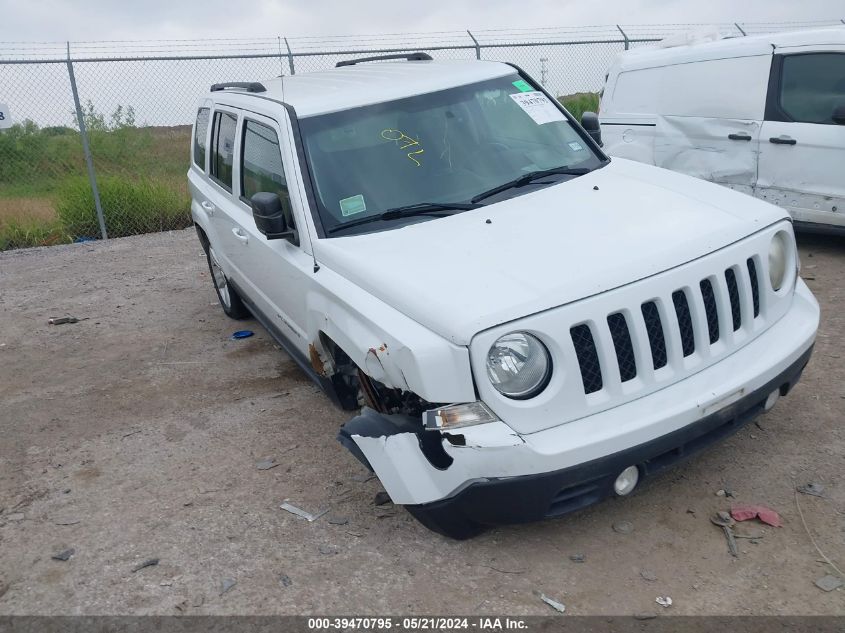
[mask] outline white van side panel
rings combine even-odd
[[[771,54],[744,57],[707,60],[625,71],[620,74],[610,96],[610,102],[602,105],[603,112],[610,116],[630,114],[654,114],[717,118],[762,119]]]
[[[760,122],[751,120],[669,116],[659,117],[655,130],[654,160],[655,165],[730,187],[748,194],[752,193],[757,177],[757,154],[759,143]],[[750,139],[742,141],[730,140],[731,135]]]
[[[606,151],[613,155],[653,164],[751,193],[757,179],[757,155],[771,58],[770,54],[697,61],[624,71],[611,78],[601,106],[601,122]]]

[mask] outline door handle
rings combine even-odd
[[[247,233],[240,227],[232,228],[232,232],[236,238],[245,244],[248,244],[249,237]]]
[[[213,204],[207,201],[202,201],[201,204],[202,209],[208,213],[209,215],[213,215],[214,213],[215,208]]]
[[[796,145],[798,141],[786,135],[782,135],[778,137],[772,137],[768,140],[774,144],[789,145]]]
[[[751,141],[752,137],[746,133],[732,133],[728,135],[728,139],[732,140]]]

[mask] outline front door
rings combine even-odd
[[[299,239],[306,240],[304,215],[304,207],[298,198],[288,187],[288,183],[293,181],[293,157],[287,142],[288,135],[281,132],[287,124],[257,113],[244,111],[238,133],[235,191],[240,193],[236,197],[236,240],[242,241],[242,248],[236,249],[234,256],[235,267],[247,272],[244,290],[273,327],[301,353],[307,353],[308,345],[305,328],[306,322],[306,296],[309,279],[314,273],[314,260],[300,245],[297,239],[269,239],[257,229],[249,201],[256,192],[276,193],[281,199],[288,226],[298,232]]]
[[[837,107],[845,107],[845,46],[826,46],[825,50],[807,51],[807,46],[778,49],[774,57],[765,117],[761,132],[757,196],[789,211],[797,222],[840,226],[845,228],[845,125],[834,122],[833,113]]]

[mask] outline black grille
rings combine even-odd
[[[653,362],[653,366],[655,370],[662,368],[667,364],[667,357],[664,334],[660,315],[656,305],[653,301],[642,304],[641,309],[649,339]]]
[[[719,340],[719,327],[717,307],[712,284],[709,279],[705,279],[700,282],[700,287],[704,303],[708,326],[709,336],[709,341],[712,344]]]
[[[686,294],[681,290],[673,292],[672,297],[678,321],[684,357],[690,356],[695,350],[694,331]]]
[[[751,257],[747,261],[747,266],[750,278],[751,284],[753,307],[753,314],[755,318],[759,315],[760,308],[759,297],[758,279],[755,262]]]
[[[601,370],[598,356],[592,333],[588,325],[582,324],[571,328],[570,332],[579,364],[585,393],[593,393],[602,389],[603,385]]]
[[[730,301],[733,324],[733,330],[736,331],[741,327],[741,311],[738,287],[735,273],[732,268],[725,271],[725,277],[727,284]]]
[[[622,383],[628,381],[636,377],[637,373],[635,358],[630,334],[625,317],[622,313],[615,313],[608,316],[607,320],[616,353],[621,379]]]

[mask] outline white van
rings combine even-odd
[[[845,26],[814,30],[729,39],[667,48],[635,50],[621,54],[608,73],[600,108],[600,125],[605,149],[609,154],[663,167],[721,184],[777,204],[791,213],[798,228],[845,233]]]

